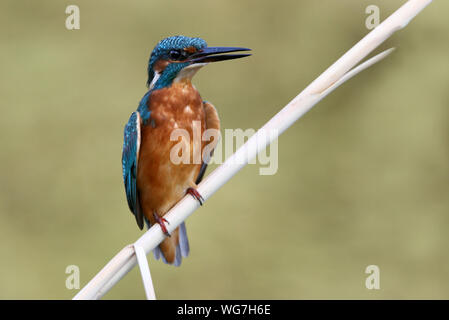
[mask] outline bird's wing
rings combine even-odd
[[[123,176],[127,200],[129,208],[134,215],[137,223],[140,229],[143,229],[144,221],[143,215],[139,200],[139,196],[137,188],[137,176],[139,152],[141,140],[141,120],[140,113],[137,111],[132,113],[127,124],[126,125],[124,131],[124,140],[122,154],[122,162]]]
[[[220,131],[220,122],[217,110],[216,109],[210,102],[204,101],[203,104],[206,116],[206,129],[214,129]],[[208,158],[206,162],[203,161],[201,166],[200,171],[196,180],[195,183],[198,184],[202,181],[203,178],[208,165],[208,161],[209,159]],[[213,151],[218,143],[218,139],[214,138],[214,140],[210,143],[214,144],[209,158],[213,156]]]

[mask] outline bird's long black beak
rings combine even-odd
[[[252,54],[225,54],[228,53],[242,51],[249,51],[252,49],[237,47],[207,47],[195,53],[190,56],[190,61],[194,63],[205,63],[221,61],[240,58],[246,57]]]

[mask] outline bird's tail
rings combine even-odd
[[[159,246],[153,249],[153,253],[156,260],[159,260],[160,257],[164,263],[169,264],[176,266],[180,265],[183,257],[187,257],[190,251],[186,228],[184,221],[179,227],[172,232],[171,237],[167,237]],[[150,223],[146,220],[148,228],[150,227]]]

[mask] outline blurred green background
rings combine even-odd
[[[304,0],[300,1],[135,1],[29,1],[3,0],[0,5],[0,88],[1,106],[0,129],[0,299],[71,299],[78,291],[65,289],[66,265],[80,266],[82,287],[123,247],[141,235],[126,204],[121,175],[121,154],[123,126],[145,92],[147,58],[158,40],[176,34],[203,37],[210,45],[245,46],[254,49],[252,58],[208,66],[197,75],[194,82],[204,98],[213,102],[219,110],[223,128],[259,128],[326,68],[367,33],[365,8],[371,4],[379,5],[382,21],[405,1]],[[310,299],[449,298],[449,104],[449,1],[434,1],[404,30],[394,35],[380,50],[393,46],[398,48],[390,57],[344,84],[281,136],[279,143],[279,170],[274,176],[259,176],[259,165],[250,165],[240,172],[187,221],[192,254],[178,269],[149,259],[157,295],[161,299]],[[104,297],[112,299],[144,299],[144,292],[137,267]],[[81,7],[81,30],[67,31],[65,8],[72,3]],[[371,264],[379,265],[381,290],[366,290],[364,269]]]

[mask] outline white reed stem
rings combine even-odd
[[[139,267],[141,272],[141,276],[143,281],[144,289],[146,294],[147,300],[156,300],[156,298],[153,284],[149,267],[147,259],[146,254],[142,247],[138,246],[139,245],[134,244],[134,247],[135,253]]]
[[[199,185],[198,190],[205,200],[211,196],[253,158],[262,150],[323,98],[351,77],[386,56],[390,51],[386,51],[367,61],[351,71],[358,63],[396,31],[404,27],[422,10],[433,0],[410,0],[362,39],[324,72],[269,121],[239,149],[220,166],[215,170]],[[131,245],[122,249],[73,299],[99,299],[136,265],[136,255]],[[164,217],[171,223],[166,226],[170,233],[177,227],[191,214],[199,207],[198,201],[188,195],[175,205]],[[156,224],[136,241],[135,245],[142,247],[147,254],[160,243],[165,237],[158,224]],[[274,132],[275,134],[266,135]]]

